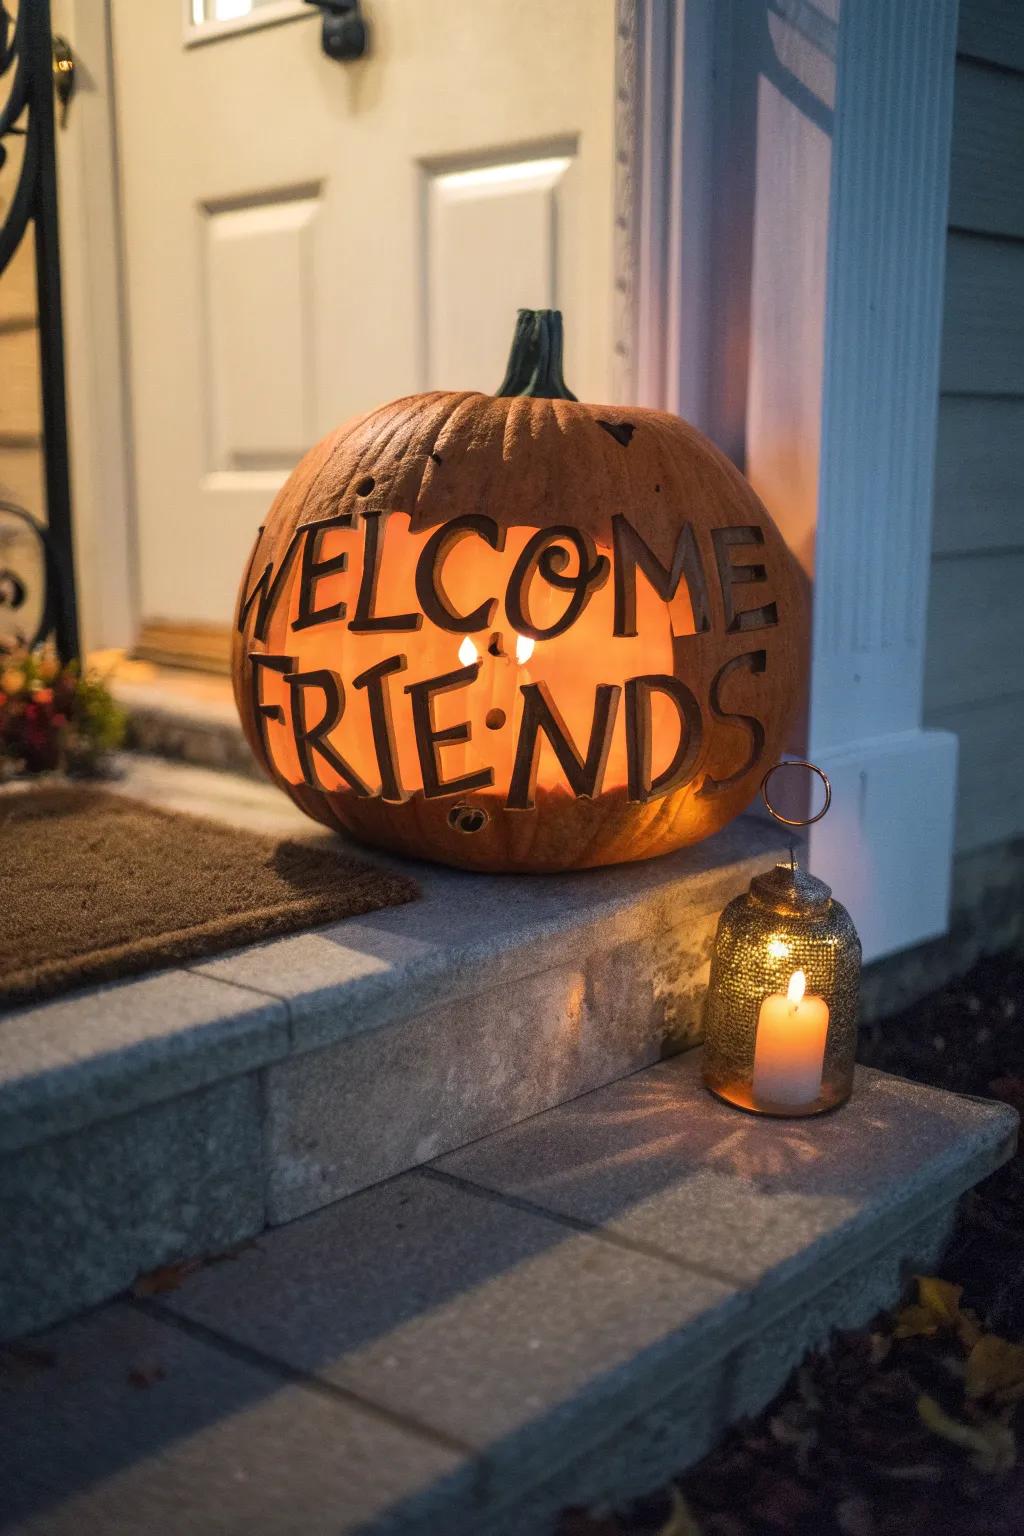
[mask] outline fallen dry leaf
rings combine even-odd
[[[970,1351],[982,1337],[983,1331],[979,1320],[975,1312],[965,1307],[960,1312],[956,1326],[956,1330],[960,1341],[965,1350]]]
[[[976,1424],[968,1424],[949,1416],[931,1396],[922,1393],[917,1402],[918,1413],[922,1421],[931,1432],[971,1453],[971,1461],[978,1471],[993,1474],[1008,1471],[1016,1464],[1016,1444],[1013,1432],[1005,1423],[997,1419],[982,1420]]]
[[[654,1536],[701,1536],[700,1526],[693,1515],[686,1500],[676,1485],[671,1483],[670,1488],[671,1507],[669,1517],[665,1524],[658,1529]]]
[[[934,1277],[916,1276],[918,1302],[903,1308],[898,1314],[894,1337],[901,1338],[920,1336],[933,1336],[941,1330],[955,1328],[960,1320],[959,1302],[964,1288]]]
[[[1024,1400],[1024,1345],[1010,1343],[993,1333],[981,1336],[971,1350],[966,1363],[965,1386],[967,1396],[972,1399],[991,1398],[996,1404],[1005,1405]]]

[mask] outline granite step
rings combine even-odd
[[[227,771],[263,783],[263,776],[244,737],[233,696],[230,677],[158,665],[127,658],[122,653],[110,653],[92,660],[109,681],[114,696],[127,715],[128,742],[133,751],[203,767]]]
[[[1017,1118],[1007,1106],[923,1088],[861,1068],[852,1100],[830,1116],[790,1123],[743,1115],[711,1098],[700,1086],[699,1051],[691,1051],[523,1122],[260,1237],[228,1262],[210,1263],[160,1295],[119,1301],[29,1342],[0,1371],[0,1459],[4,1529],[30,1536],[110,1536],[130,1530],[153,1536],[329,1536],[547,1536],[562,1506],[639,1495],[701,1457],[732,1419],[761,1409],[805,1353],[839,1327],[859,1326],[895,1298],[908,1268],[928,1269],[942,1249],[958,1195],[1012,1154]]]
[[[422,890],[411,904],[0,1016],[0,1337],[12,1338],[111,1297],[141,1272],[171,1260],[215,1252],[681,1051],[697,1040],[710,945],[720,908],[780,854],[776,830],[751,818],[692,849],[645,864],[560,877],[488,877],[404,864]],[[129,756],[119,791],[256,830],[315,839],[332,835],[312,825],[274,788],[238,776]]]

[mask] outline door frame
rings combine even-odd
[[[64,128],[57,135],[58,184],[62,238],[61,259],[75,556],[83,652],[131,645],[137,616],[137,596],[131,416],[127,382],[128,343],[122,284],[123,258],[114,109],[109,0],[52,0],[53,27],[68,39],[76,60],[77,83]]]

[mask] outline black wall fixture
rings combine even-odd
[[[368,51],[370,38],[368,25],[361,13],[359,0],[306,0],[310,4],[315,6],[322,11],[322,25],[321,38],[323,52],[330,58],[344,62],[350,62],[364,57]]]
[[[0,90],[6,89],[6,97],[0,104],[0,168],[5,163],[12,138],[19,137],[24,148],[20,172],[0,233],[0,281],[31,223],[34,232],[47,515],[43,541],[51,554],[46,564],[48,588],[42,607],[52,618],[52,634],[62,660],[76,660],[79,647],[69,472],[57,197],[53,95],[55,78],[61,85],[61,105],[65,107],[73,81],[73,60],[65,43],[56,54],[51,29],[49,0],[21,0],[14,18],[0,0]]]

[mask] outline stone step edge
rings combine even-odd
[[[468,876],[440,868],[416,867],[422,893],[418,902],[324,928],[288,935],[215,957],[19,1009],[0,1017],[0,1156],[75,1133],[110,1119],[394,1025],[410,1025],[440,1006],[466,1005],[503,987],[630,943],[656,944],[691,922],[698,927],[781,852],[773,829],[745,817],[707,843],[647,864],[566,877],[519,877],[511,893],[504,877]],[[468,890],[476,929],[469,941],[440,944],[430,926]],[[409,960],[375,967],[361,935],[382,936],[399,956],[409,939]],[[513,917],[508,895],[516,895],[526,915]],[[532,919],[526,899],[535,891],[540,915]],[[315,972],[320,963],[326,979],[293,980]]]
[[[744,1306],[723,1330],[723,1347],[713,1347],[709,1365],[724,1357],[733,1347],[749,1341],[847,1273],[863,1259],[867,1265],[914,1226],[937,1219],[943,1212],[952,1208],[963,1195],[1012,1159],[1017,1145],[1017,1124],[1007,1128],[1006,1137],[997,1148],[980,1150],[972,1157],[952,1162],[948,1169],[936,1170],[934,1187],[926,1204],[922,1204],[919,1195],[910,1196],[870,1222],[855,1225],[808,1269],[801,1269],[795,1260],[779,1267],[747,1294]],[[485,1184],[460,1176],[456,1177],[430,1163],[408,1170],[416,1176],[449,1180],[468,1192],[507,1201],[509,1197]],[[548,1209],[525,1200],[516,1203],[551,1221],[560,1219]],[[744,1327],[744,1320],[755,1309],[760,1316],[756,1328]],[[952,1095],[989,1106],[996,1102],[972,1095]],[[608,1234],[600,1227],[592,1227],[590,1234],[608,1242]],[[871,1069],[878,1078],[894,1076]],[[762,1322],[760,1315],[762,1306],[768,1310]],[[688,1266],[703,1272],[702,1266]]]
[[[547,1535],[549,1521],[566,1508],[643,1496],[701,1459],[728,1425],[759,1412],[780,1391],[800,1357],[827,1344],[834,1333],[863,1326],[896,1299],[886,1258],[895,1260],[902,1280],[912,1265],[930,1267],[938,1258],[952,1229],[957,1204],[955,1199],[936,1206],[864,1253],[846,1271],[806,1285],[796,1297],[762,1315],[758,1312],[763,1286],[752,1288],[742,1312],[730,1314],[696,1352],[683,1332],[677,1336],[676,1348],[644,1377],[635,1374],[640,1355],[619,1363],[601,1403],[601,1434],[594,1434],[594,1411],[585,1394],[559,1403],[559,1421],[548,1441],[549,1457],[524,1477],[518,1492],[491,1495],[489,1454],[464,1445],[459,1450],[474,1477],[460,1480],[453,1492],[447,1536],[531,1536]],[[177,1313],[158,1297],[137,1298],[127,1292],[110,1303],[125,1302],[168,1328],[179,1328],[246,1360],[252,1349],[213,1327]],[[741,1414],[721,1411],[722,1383],[739,1370],[744,1354],[778,1330],[785,1332],[787,1345],[758,1362],[756,1385],[744,1391]],[[651,1458],[652,1420],[675,1419],[678,1431],[667,1452]],[[426,1526],[414,1517],[402,1526],[403,1536],[434,1536],[443,1510],[433,1507]],[[355,1404],[372,1417],[389,1412],[379,1402],[346,1388]],[[404,1432],[434,1441],[436,1431],[403,1419]],[[284,1366],[289,1380],[318,1391],[316,1380]],[[825,1327],[807,1327],[807,1317],[816,1311],[827,1316]],[[274,1356],[256,1357],[276,1374],[283,1366]],[[835,1299],[816,1309],[813,1304],[840,1290]]]
[[[122,690],[115,689],[115,696],[127,709],[128,716],[126,744],[129,750],[195,766],[227,771],[262,782],[265,776],[255,760],[238,722],[219,718],[213,711],[208,716],[194,711],[162,704],[133,704],[125,700]]]
[[[729,1340],[727,1349],[692,1372],[686,1363],[684,1379],[638,1403],[633,1380],[622,1386],[622,1415],[608,1434],[554,1462],[544,1477],[526,1485],[516,1499],[501,1497],[488,1512],[486,1536],[554,1536],[552,1523],[567,1508],[619,1504],[651,1494],[703,1459],[732,1425],[761,1413],[779,1392],[807,1354],[827,1347],[836,1334],[863,1327],[896,1301],[911,1272],[933,1269],[947,1243],[955,1220],[955,1201],[918,1220],[840,1276],[808,1291],[800,1303],[782,1309],[763,1326]],[[724,1410],[719,1406],[731,1378],[742,1380],[739,1403]],[[477,1536],[473,1518],[466,1524],[464,1536]],[[750,1349],[761,1343],[758,1361],[752,1366]],[[570,1422],[559,1437],[570,1441],[574,1429]],[[784,1341],[770,1334],[781,1329],[788,1335]]]
[[[621,1414],[598,1441],[549,1466],[544,1476],[522,1490],[532,1514],[524,1524],[523,1498],[498,1500],[487,1536],[537,1536],[542,1518],[583,1502],[617,1501],[643,1495],[700,1459],[714,1445],[714,1434],[696,1442],[685,1455],[675,1448],[654,1468],[640,1458],[634,1478],[609,1487],[600,1456],[603,1447],[615,1447],[613,1462],[623,1465],[623,1435],[631,1429],[638,1452],[649,1442],[650,1430],[643,1425],[653,1416],[685,1416],[718,1399],[710,1378],[721,1380],[730,1363],[777,1331],[785,1331],[789,1345],[774,1364],[759,1360],[757,1390],[747,1393],[741,1413],[728,1415],[718,1429],[761,1411],[784,1385],[794,1367],[813,1349],[825,1347],[836,1332],[863,1327],[896,1300],[909,1275],[936,1265],[953,1229],[958,1200],[1012,1158],[1017,1146],[1019,1119],[1009,1106],[999,1105],[1007,1113],[1004,1139],[938,1171],[928,1200],[911,1195],[883,1214],[856,1225],[826,1253],[793,1274],[791,1265],[775,1271],[742,1294],[742,1304],[702,1338],[699,1350],[687,1349],[683,1334],[674,1368],[662,1361],[649,1375],[646,1392],[633,1373],[618,1395]],[[449,1179],[464,1191],[503,1200],[513,1198],[489,1185],[427,1165],[411,1171],[419,1176]],[[828,1323],[808,1333],[805,1318],[830,1291],[837,1299],[824,1308]],[[550,1220],[560,1218],[544,1206],[518,1199],[514,1203]],[[605,1242],[611,1236],[600,1227],[566,1222]],[[952,1096],[992,1108],[995,1100],[943,1090]],[[560,1438],[572,1440],[573,1424],[560,1425]],[[666,1380],[685,1367],[683,1387]],[[700,1391],[694,1389],[693,1376],[709,1381]],[[898,1279],[894,1285],[888,1260],[895,1260]],[[894,1076],[871,1069],[874,1077]],[[793,1329],[783,1329],[788,1319],[794,1319]]]
[[[714,1412],[732,1398],[733,1378],[742,1379],[741,1413],[755,1413],[769,1401],[807,1350],[821,1345],[835,1328],[860,1326],[895,1299],[908,1266],[931,1268],[951,1228],[957,1196],[1006,1160],[1015,1144],[1016,1116],[1004,1106],[970,1096],[952,1096],[988,1106],[990,1124],[982,1146],[969,1151],[959,1133],[945,1151],[927,1158],[927,1184],[878,1214],[864,1213],[822,1254],[815,1239],[794,1256],[794,1263],[753,1282],[704,1329],[697,1321],[673,1336],[668,1352],[639,1351],[609,1373],[596,1401],[589,1387],[559,1404],[547,1453],[538,1458],[535,1433],[524,1453],[531,1471],[512,1496],[500,1495],[487,1509],[487,1536],[504,1536],[506,1514],[509,1533],[538,1536],[542,1519],[565,1505],[644,1492],[700,1457],[709,1446],[706,1433],[741,1415],[733,1411],[722,1424],[714,1421]],[[406,1177],[438,1180],[471,1197],[510,1206],[616,1246],[624,1245],[616,1233],[471,1178],[427,1165]],[[652,1439],[651,1422],[675,1415],[691,1437],[684,1451],[678,1435],[653,1465],[645,1448]],[[466,1451],[466,1463],[486,1490],[492,1465],[489,1451]],[[478,1530],[458,1494],[453,1496],[451,1533]],[[612,1459],[619,1480],[610,1486],[599,1453],[607,1446],[617,1447]],[[626,1445],[637,1455],[633,1486],[621,1479]],[[686,1257],[672,1257],[654,1246],[649,1253],[687,1271]],[[860,1085],[888,1075],[864,1070]],[[364,1401],[373,1412],[383,1406],[371,1393]],[[694,1412],[713,1422],[694,1429]],[[533,1511],[533,1524],[524,1523],[523,1503]],[[506,1463],[501,1481],[508,1487],[510,1472]]]

